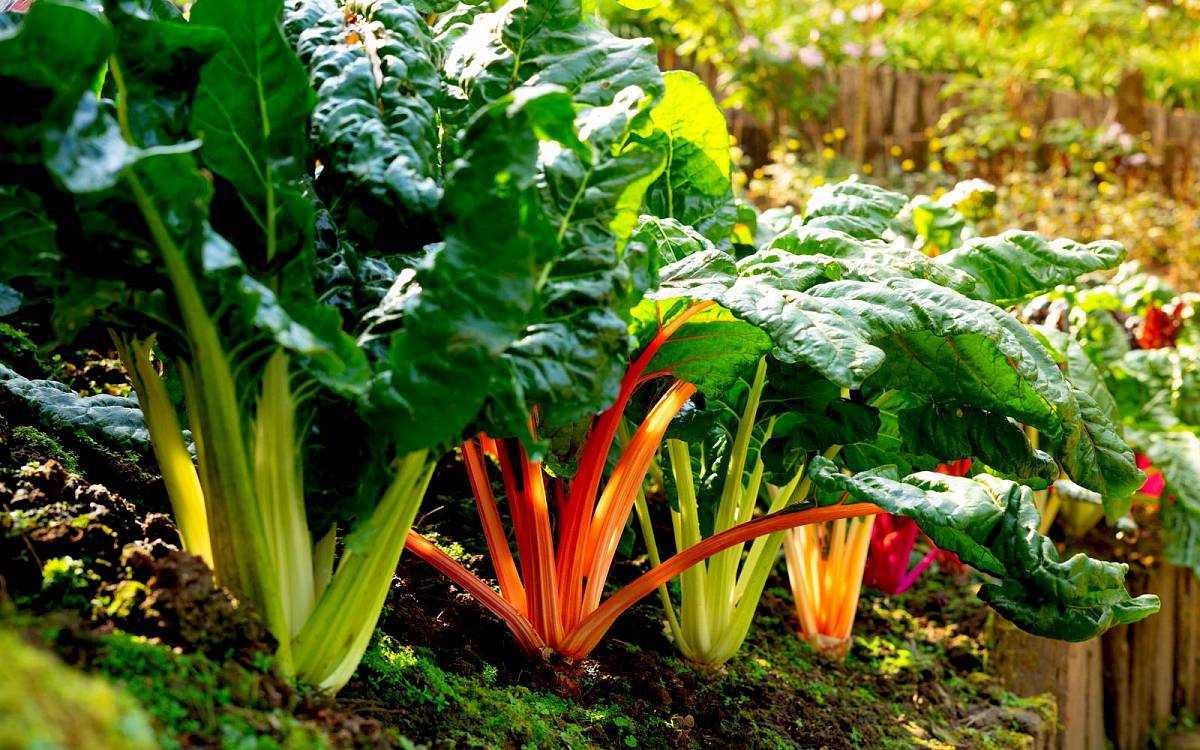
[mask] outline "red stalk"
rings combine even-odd
[[[569,631],[581,619],[587,542],[585,531],[594,517],[597,494],[604,467],[612,446],[622,416],[647,367],[667,340],[689,320],[715,303],[710,300],[692,304],[666,326],[661,325],[658,332],[638,358],[632,363],[623,379],[617,400],[595,420],[568,497],[566,518],[560,520],[559,574],[560,596],[564,613],[564,624]]]
[[[441,572],[472,595],[487,609],[499,617],[506,623],[523,650],[534,655],[545,647],[545,642],[533,629],[528,620],[511,604],[463,566],[411,529],[406,539],[406,548]]]
[[[563,655],[574,658],[584,658],[598,643],[620,614],[661,585],[696,564],[726,549],[764,535],[800,526],[880,513],[880,508],[870,504],[837,505],[799,511],[781,511],[736,526],[706,539],[682,552],[678,553],[638,578],[610,597],[571,631],[566,640],[558,649]]]
[[[472,438],[462,443],[462,451],[473,493],[491,558],[503,596],[522,614],[527,614],[526,595],[510,549],[480,450]]]

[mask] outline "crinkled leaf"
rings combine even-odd
[[[139,404],[135,398],[115,396],[105,394],[81,397],[66,385],[52,380],[33,380],[25,378],[0,364],[0,387],[19,400],[34,414],[41,423],[53,429],[82,434],[104,445],[119,450],[133,449],[143,454],[149,454],[151,446]]]
[[[1113,241],[1099,241],[1083,244],[1067,239],[1048,240],[1037,233],[1020,230],[1010,230],[998,236],[969,239],[962,247],[939,256],[937,262],[965,273],[977,281],[971,296],[1000,305],[1009,305],[1051,289],[1060,284],[1074,282],[1080,275],[1117,266],[1126,254],[1123,246]]]
[[[882,238],[892,221],[907,203],[907,199],[902,195],[868,183],[847,181],[818,187],[813,193],[805,207],[803,224],[811,226],[839,230],[861,240]]]
[[[706,85],[694,74],[686,71],[672,71],[663,75],[665,94],[651,112],[651,118],[657,130],[654,136],[665,140],[667,163],[662,175],[651,187],[646,197],[646,212],[658,217],[675,219],[696,229],[713,242],[721,242],[727,239],[734,224],[729,137],[724,114],[716,104]]]
[[[1059,476],[1059,467],[1053,457],[1032,447],[1028,438],[1020,426],[1002,415],[977,409],[946,407],[935,402],[899,412],[899,426],[905,449],[908,453],[930,455],[943,462],[967,458],[977,459],[1004,477],[1020,481],[1036,489],[1044,489]]]
[[[335,219],[353,240],[384,254],[416,252],[435,237],[442,171],[438,108],[445,95],[440,70],[443,55],[424,16],[427,12],[399,0],[376,0],[340,6],[332,0],[288,0],[285,26],[295,48],[308,70],[316,96],[311,137],[321,166],[316,182],[318,191],[334,211]]]
[[[940,548],[956,553],[963,561],[1000,580],[981,587],[980,597],[1017,626],[1036,635],[1070,641],[1088,640],[1117,625],[1134,623],[1158,611],[1158,597],[1148,595],[1131,598],[1124,584],[1127,565],[1095,560],[1081,553],[1061,562],[1052,541],[1038,533],[1039,518],[1030,488],[985,474],[969,479],[926,473],[912,475],[900,481],[884,472],[844,476],[832,462],[816,456],[809,471],[815,485],[828,491],[847,493],[856,501],[874,503],[885,511],[912,518]]]

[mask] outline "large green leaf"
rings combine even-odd
[[[479,412],[499,372],[496,363],[525,330],[537,301],[539,271],[557,247],[556,230],[543,210],[535,184],[540,139],[532,123],[548,117],[570,117],[573,112],[567,92],[557,86],[525,91],[519,100],[507,97],[478,112],[463,136],[469,148],[447,176],[444,209],[448,219],[444,246],[411,272],[402,274],[374,317],[377,324],[400,318],[404,324],[390,339],[390,366],[376,378],[371,397],[372,417],[393,429],[403,448],[415,448],[455,437]]]
[[[918,251],[876,240],[859,240],[841,231],[816,226],[793,226],[779,233],[758,253],[745,261],[749,265],[762,265],[764,272],[778,276],[780,280],[776,285],[785,288],[804,289],[806,285],[796,283],[797,270],[802,279],[804,270],[794,268],[796,264],[807,264],[811,261],[804,256],[826,256],[840,261],[835,278],[863,280],[881,280],[891,278],[922,278],[968,295],[976,282],[966,274],[940,264]],[[752,267],[743,270],[747,274],[755,272]]]
[[[610,105],[616,95],[630,86],[638,86],[655,100],[662,96],[663,88],[652,41],[645,39],[621,39],[594,22],[583,18],[578,0],[511,0],[494,12],[476,14],[460,32],[450,35],[445,67],[447,78],[474,108],[502,97],[523,83],[560,85],[570,92],[572,100],[580,107]]]
[[[1158,611],[1158,597],[1150,595],[1131,598],[1124,585],[1127,565],[1094,560],[1081,553],[1062,562],[1052,541],[1038,533],[1039,519],[1031,490],[1016,483],[982,474],[970,480],[923,472],[900,480],[883,472],[843,476],[832,462],[816,456],[809,472],[816,486],[830,492],[847,493],[856,501],[874,503],[885,511],[912,518],[940,548],[957,553],[962,560],[1000,581],[983,585],[978,596],[1019,627],[1036,635],[1070,641],[1083,641],[1097,636],[1114,626],[1136,622]]]
[[[636,85],[618,94],[611,105],[587,108],[575,119],[582,141],[541,149],[539,182],[544,205],[562,254],[546,261],[541,271],[529,327],[504,355],[505,369],[511,368],[514,377],[502,383],[489,408],[494,434],[522,433],[535,404],[545,424],[568,424],[596,412],[613,401],[630,352],[628,311],[652,283],[658,259],[643,243],[629,242],[648,185],[662,172],[663,152],[630,138],[633,131],[645,121],[650,98]]]
[[[437,235],[442,168],[438,109],[445,95],[440,70],[442,53],[423,15],[411,5],[400,0],[336,3],[332,0],[289,0],[285,25],[292,42],[309,71],[317,102],[310,133],[321,168],[315,184],[345,233],[368,248],[385,253],[414,252]]]
[[[977,281],[971,296],[1000,305],[1011,304],[1051,289],[1060,284],[1071,283],[1084,274],[1117,266],[1124,258],[1125,250],[1118,242],[1098,241],[1085,244],[1065,239],[1050,241],[1036,233],[1022,230],[1010,230],[998,236],[970,239],[960,248],[938,256],[937,262],[965,273]]]
[[[666,169],[646,195],[646,211],[653,216],[675,219],[698,230],[711,240],[718,243],[728,238],[734,221],[729,138],[724,115],[713,99],[706,85],[693,73],[682,71],[664,73],[665,94],[650,115],[657,132],[651,137],[664,139],[667,156]]]
[[[20,25],[0,31],[0,96],[12,104],[0,125],[0,163],[30,165],[41,160],[41,139],[49,126],[64,124],[72,115],[80,96],[94,86],[104,63],[115,45],[112,31],[104,20],[81,4],[64,0],[40,0],[30,8]]]
[[[312,210],[310,202],[300,193],[300,180],[307,174],[307,123],[313,97],[302,65],[282,35],[282,0],[196,0],[190,11],[191,24],[206,24],[223,30],[228,43],[203,69],[192,110],[192,129],[203,142],[201,157],[205,165],[233,185],[257,231],[254,235],[267,263],[304,251],[311,240]],[[220,227],[237,225],[223,214],[215,217]]]
[[[143,454],[150,454],[150,440],[138,402],[133,398],[108,395],[80,396],[64,384],[49,380],[33,380],[25,378],[0,364],[0,387],[25,405],[40,423],[51,428],[84,435],[102,444],[118,450],[135,450]]]
[[[1002,309],[926,279],[926,275],[954,284],[962,276],[927,271],[931,263],[912,258],[908,249],[856,239],[843,233],[803,228],[786,232],[775,244],[736,263],[737,277],[730,279],[732,258],[689,238],[670,235],[669,252],[692,251],[662,270],[662,286],[649,296],[658,300],[684,297],[712,299],[744,321],[764,331],[772,341],[771,355],[782,362],[806,365],[838,385],[875,394],[898,390],[928,395],[940,404],[976,408],[1034,426],[1046,435],[1068,474],[1077,482],[1106,496],[1113,515],[1142,479],[1132,455],[1093,398],[1081,392],[1066,378],[1038,338]],[[897,263],[887,263],[890,248],[895,249]]]
[[[1024,431],[1010,419],[995,413],[976,409],[948,408],[933,402],[899,412],[899,426],[905,449],[909,453],[930,455],[941,461],[975,458],[1006,478],[1014,479],[1042,490],[1059,477],[1058,463],[1049,455],[1032,447]]]
[[[861,240],[882,238],[892,221],[907,203],[907,199],[902,195],[868,183],[846,181],[819,187],[814,191],[805,207],[803,223],[810,226],[839,230]]]

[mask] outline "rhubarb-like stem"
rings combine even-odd
[[[831,521],[835,519],[874,515],[880,512],[879,508],[871,504],[862,503],[852,505],[840,504],[797,511],[787,510],[742,524],[703,540],[698,544],[671,557],[660,566],[644,574],[607,599],[604,603],[580,622],[579,626],[572,631],[559,649],[566,657],[579,658],[587,655],[594,648],[617,617],[643,597],[654,591],[660,585],[696,564],[721,551],[763,535],[804,525]]]
[[[518,573],[501,519],[481,451],[472,438],[462,443],[462,453],[476,505],[481,521],[491,560],[503,596],[522,614],[527,613],[525,591]],[[481,435],[481,445],[484,439]]]
[[[526,618],[505,599],[466,568],[414,531],[409,531],[406,541],[406,549],[424,560],[476,598],[484,607],[502,620],[508,627],[525,653],[535,655],[547,646]]]
[[[595,420],[569,494],[566,518],[560,519],[559,570],[560,599],[566,629],[570,631],[583,615],[584,582],[591,544],[588,529],[594,520],[599,485],[619,425],[631,397],[641,383],[647,367],[664,344],[683,325],[697,314],[715,304],[712,300],[692,304],[657,333],[644,350],[631,364],[624,377],[616,401]]]
[[[587,546],[589,562],[583,609],[585,616],[598,607],[616,548],[636,497],[670,422],[696,391],[696,386],[678,379],[652,408],[624,451],[597,504],[596,514],[591,524]]]
[[[520,450],[525,487],[523,495],[525,501],[528,527],[524,529],[517,529],[517,534],[526,534],[530,537],[526,545],[532,552],[533,578],[526,578],[530,621],[547,644],[554,647],[560,642],[563,634],[560,604],[558,593],[555,553],[541,463],[529,460],[525,450],[522,446]]]

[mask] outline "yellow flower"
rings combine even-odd
[[[936,152],[940,151],[943,147],[943,143],[941,139],[935,137],[929,141],[928,148],[930,152]]]
[[[812,184],[817,187],[821,186],[825,184],[825,179],[822,175],[817,175],[812,179]]]
[[[928,167],[929,171],[936,173],[940,173],[943,167],[940,161],[935,160],[929,163]]]
[[[928,127],[924,129],[924,134],[926,138],[932,138],[935,132],[932,127]]]
[[[753,172],[754,179],[762,179],[764,176],[764,170],[761,168],[756,168]]]
[[[826,147],[821,153],[822,157],[826,159],[833,159],[836,155],[835,151],[831,148]]]
[[[737,145],[738,141],[737,137],[731,133],[729,136],[729,143],[731,147]]]
[[[966,149],[965,155],[966,159],[971,160],[975,159],[977,156],[977,150],[973,147],[969,147],[971,148]]]
[[[798,150],[802,146],[799,140],[795,138],[789,138],[786,144],[788,149],[792,151]]]
[[[1105,181],[1101,181],[1097,187],[1098,190],[1101,195],[1106,195],[1112,190],[1112,186],[1109,182]]]
[[[864,174],[869,175],[873,173],[873,165],[869,163],[862,164],[861,170]]]
[[[901,147],[897,145],[893,145],[889,150],[889,153],[894,157],[899,157],[902,153]]]
[[[1077,156],[1082,152],[1082,148],[1079,143],[1074,142],[1069,145],[1068,150],[1069,154]]]
[[[1107,171],[1107,164],[1101,161],[1098,161],[1093,164],[1093,170],[1095,174],[1100,175],[1104,175]]]
[[[833,132],[834,137],[838,140],[843,140],[847,137],[847,133],[843,127],[837,127]]]
[[[828,144],[832,144],[834,140],[834,136],[833,133],[827,132],[822,135],[822,139],[824,143]]]
[[[901,163],[902,170],[906,172],[911,171],[915,168],[915,162],[911,159],[904,159]]]
[[[940,199],[946,193],[946,189],[943,187],[938,187],[931,196],[935,200]]]
[[[1027,140],[1031,138],[1033,134],[1033,131],[1031,127],[1027,125],[1023,125],[1019,130],[1019,134],[1021,138]]]

